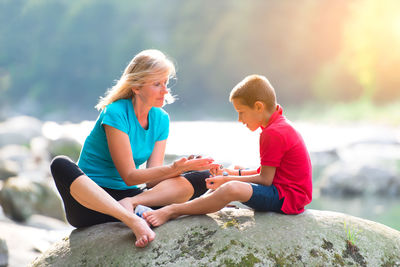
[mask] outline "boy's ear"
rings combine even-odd
[[[260,101],[256,101],[254,104],[254,108],[258,111],[263,111],[265,109],[265,105],[264,103]]]

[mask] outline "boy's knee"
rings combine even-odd
[[[225,183],[221,186],[221,190],[223,190],[225,195],[230,199],[235,200],[241,198],[243,191],[243,182],[237,181],[230,181]]]

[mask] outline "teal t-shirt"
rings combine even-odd
[[[168,139],[169,129],[169,116],[163,109],[154,107],[150,109],[148,116],[148,129],[146,130],[140,125],[135,114],[131,99],[121,99],[110,104],[102,110],[98,117],[94,127],[88,136],[85,141],[78,161],[78,165],[84,173],[99,185],[108,188],[122,190],[137,187],[135,186],[127,186],[119,174],[112,160],[109,150],[105,132],[103,125],[104,124],[117,128],[127,134],[129,138],[134,161],[137,168],[148,160],[154,148],[155,142]]]

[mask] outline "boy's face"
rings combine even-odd
[[[234,107],[238,114],[238,121],[243,123],[246,127],[252,131],[256,131],[259,127],[263,125],[263,111],[259,109],[256,104],[253,108],[246,105],[242,103],[241,99],[237,98],[232,99],[232,101]]]

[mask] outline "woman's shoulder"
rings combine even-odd
[[[169,118],[169,114],[163,109],[162,108],[152,107],[152,109],[151,109],[154,115],[159,118]]]
[[[106,106],[109,107],[117,108],[120,107],[125,107],[132,103],[130,99],[121,99],[117,100],[113,102]]]
[[[126,111],[126,110],[131,102],[129,99],[120,99],[118,100],[113,102],[109,104],[105,107],[104,112],[111,112]]]

